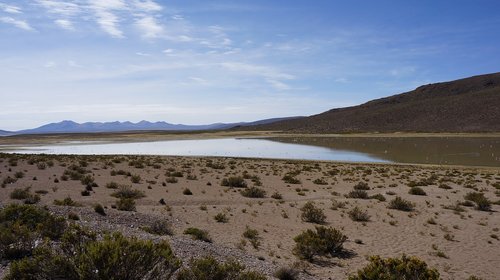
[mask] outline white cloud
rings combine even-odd
[[[59,19],[54,21],[56,25],[57,25],[62,28],[69,31],[74,31],[75,29],[72,22],[70,20],[64,19]]]
[[[22,13],[21,8],[16,6],[6,4],[2,3],[0,3],[0,9],[7,13],[15,14],[19,14]]]
[[[100,25],[101,29],[110,35],[115,38],[122,38],[124,37],[123,33],[118,27],[119,18],[114,14],[106,10],[98,10],[96,11],[97,23]]]
[[[153,1],[149,0],[145,0],[141,1],[140,0],[137,0],[133,1],[133,6],[138,9],[145,12],[155,12],[160,11],[162,10],[162,6]]]
[[[36,0],[36,3],[41,6],[45,8],[50,13],[62,15],[66,17],[73,16],[79,13],[83,9],[79,5],[72,2],[65,1],[43,0]]]
[[[268,79],[267,81],[274,89],[279,90],[290,90],[291,88],[290,86],[280,81]]]
[[[140,56],[144,56],[147,57],[151,55],[149,54],[140,52],[136,52],[136,55]]]
[[[245,74],[249,74],[257,76],[262,76],[272,80],[291,80],[295,78],[294,76],[289,74],[278,71],[271,67],[264,66],[244,63],[236,62],[225,62],[220,64],[222,67],[232,71],[239,72]]]
[[[20,20],[15,19],[11,17],[0,17],[0,22],[7,23],[5,24],[10,24],[18,28],[29,31],[34,31],[34,30],[26,21]]]
[[[89,2],[94,9],[109,10],[116,10],[125,9],[127,6],[124,1],[120,0],[90,0]]]
[[[162,36],[164,32],[164,28],[161,25],[156,19],[156,18],[149,16],[148,16],[137,20],[135,24],[139,29],[143,35],[141,35],[145,38],[158,38]]]

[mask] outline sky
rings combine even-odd
[[[421,85],[500,71],[500,0],[364,0],[251,0],[164,0],[21,0],[14,1],[0,0],[0,129],[9,130],[25,129],[63,120],[85,121],[162,121],[187,124],[250,121],[268,118],[316,114],[334,108],[356,105],[374,99],[412,90]]]

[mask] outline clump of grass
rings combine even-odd
[[[347,203],[342,201],[332,200],[332,206],[329,208],[333,210],[338,210],[340,208],[345,208],[347,204]]]
[[[238,177],[234,177],[224,178],[221,183],[222,186],[226,186],[234,188],[245,188],[247,187],[247,183],[245,181],[243,177],[237,176]]]
[[[402,211],[406,211],[409,212],[414,210],[415,204],[402,198],[398,196],[391,200],[387,208],[394,209]]]
[[[171,225],[168,221],[164,220],[156,220],[149,226],[142,229],[146,231],[146,232],[157,235],[173,235],[173,231]]]
[[[219,223],[226,223],[230,220],[229,219],[225,213],[219,213],[213,218]]]
[[[348,214],[351,219],[352,220],[358,222],[366,222],[370,220],[370,216],[367,211],[365,211],[361,210],[358,206],[356,206],[348,212]]]
[[[425,191],[421,188],[417,186],[413,186],[415,187],[411,187],[408,193],[412,195],[416,195],[425,196],[427,195]]]
[[[476,209],[482,211],[491,211],[491,202],[485,197],[483,193],[473,192],[469,192],[464,197],[466,200],[474,202],[476,205]]]
[[[68,196],[62,200],[54,200],[53,203],[54,205],[63,206],[69,206],[78,207],[82,205],[72,200],[72,198]]]
[[[99,214],[103,216],[107,216],[106,215],[104,207],[100,204],[96,204],[94,207],[94,211]]]
[[[184,232],[184,234],[191,235],[193,239],[202,241],[210,243],[212,242],[211,238],[206,230],[202,230],[197,228],[191,227],[189,228],[187,228]]]
[[[260,237],[258,232],[256,229],[252,229],[248,226],[246,226],[246,230],[242,233],[243,237],[247,238],[255,249],[258,249],[260,245]]]
[[[290,267],[280,267],[273,275],[274,277],[280,280],[294,280],[298,279],[299,275],[299,271],[294,268]]]
[[[314,180],[313,183],[319,185],[328,185],[328,182],[323,179],[319,178],[318,178]]]
[[[284,197],[278,192],[274,192],[271,196],[271,198],[278,200],[280,200]]]
[[[354,191],[350,191],[346,196],[347,198],[362,199],[368,199],[369,197],[368,193],[364,190],[352,190]]]
[[[355,191],[356,190],[370,190],[370,188],[368,184],[369,183],[364,182],[360,182],[358,183],[353,187]]]
[[[281,179],[286,183],[289,184],[299,184],[302,182],[294,176],[289,174],[288,174],[286,175]]]
[[[121,211],[135,211],[136,209],[135,199],[122,197],[116,203],[116,208]]]
[[[263,189],[256,187],[248,187],[250,188],[245,188],[245,189],[240,191],[241,195],[245,197],[254,198],[264,198],[266,194],[266,193]]]
[[[324,213],[322,209],[315,206],[314,202],[310,201],[309,201],[300,209],[302,213],[301,214],[301,219],[306,222],[320,224],[324,224],[326,219],[326,215]]]
[[[116,191],[111,194],[111,196],[118,198],[138,199],[145,197],[145,195],[142,191],[134,189],[133,190],[131,186],[120,186],[120,188]]]

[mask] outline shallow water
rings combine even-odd
[[[53,145],[13,147],[5,146],[0,147],[4,152],[27,153],[64,154],[90,155],[94,154],[101,155],[122,154],[145,155],[209,156],[264,158],[289,159],[324,160],[355,162],[416,163],[454,165],[485,166],[500,167],[500,139],[492,137],[276,137],[272,138],[263,138],[241,139],[233,138],[194,140],[177,140],[146,142],[128,142],[124,143],[110,142],[67,142]]]

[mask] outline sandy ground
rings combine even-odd
[[[351,164],[324,162],[222,158],[129,156],[51,156],[35,155],[15,156],[0,154],[0,182],[6,182],[6,178],[23,177],[0,188],[0,200],[4,203],[15,202],[9,197],[13,190],[28,187],[32,193],[41,192],[41,204],[53,205],[54,200],[69,197],[90,209],[98,202],[110,209],[118,200],[110,195],[116,190],[106,188],[106,184],[113,182],[143,191],[146,196],[136,201],[138,213],[163,215],[177,221],[174,225],[175,234],[180,236],[187,227],[195,227],[207,230],[215,243],[240,250],[279,265],[296,265],[298,258],[291,253],[295,243],[293,237],[316,225],[302,221],[300,208],[308,201],[313,201],[326,215],[326,225],[339,229],[350,239],[343,246],[353,255],[345,258],[317,258],[314,263],[301,262],[301,266],[318,279],[342,279],[367,264],[366,256],[398,257],[404,254],[417,256],[439,270],[443,279],[465,279],[472,275],[491,280],[500,278],[499,204],[492,204],[492,211],[481,211],[462,206],[463,212],[446,209],[458,201],[464,201],[464,194],[480,190],[490,201],[498,203],[500,194],[500,168],[478,168],[366,164]],[[222,179],[242,175],[248,186],[257,186],[267,192],[265,198],[248,198],[240,195],[240,189],[221,186]],[[80,192],[86,188],[80,181],[60,178],[73,165],[80,166],[100,187],[94,187],[89,196],[82,196]],[[382,194],[386,200],[345,198],[358,182],[367,182],[369,195]],[[387,208],[390,201],[397,195],[416,204],[414,212],[405,212]],[[371,219],[366,222],[354,222],[347,213],[356,205],[369,213]],[[242,235],[247,227],[257,230],[260,236],[258,248],[254,248]],[[420,186],[427,194],[423,196],[409,194],[409,182],[427,180],[427,186]],[[132,183],[131,176],[110,174],[120,170],[140,176],[140,183]],[[300,183],[291,185],[282,179],[288,172],[293,172]],[[218,223],[213,217],[223,212],[229,220],[225,223]],[[333,201],[346,203],[345,208],[332,209]],[[281,200],[270,197],[276,192],[282,195]],[[178,176],[176,184],[170,179],[176,171]],[[189,189],[193,195],[185,195],[184,190]],[[444,189],[442,183],[452,188]],[[161,198],[166,205],[159,204]]]

